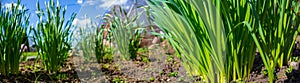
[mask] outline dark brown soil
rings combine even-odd
[[[275,82],[278,83],[300,83],[300,70],[291,69],[287,66],[283,66],[282,68],[277,68],[276,73],[276,78]],[[269,82],[267,74],[263,74],[265,73],[263,72],[267,70],[263,67],[259,69],[262,69],[260,70],[255,70],[251,72],[250,77],[246,82],[263,83],[267,83]]]
[[[166,55],[162,50],[162,48],[158,47],[159,45],[155,46],[154,45],[154,49],[150,49],[150,51],[143,55],[148,55],[145,57],[148,57],[148,61],[146,62],[139,59],[133,60],[122,60],[118,53],[117,55],[116,53],[112,63],[96,63],[95,60],[91,60],[91,62],[85,62],[82,56],[74,56],[73,60],[75,64],[76,65],[74,65],[78,74],[78,76],[81,80],[83,82],[121,82],[121,81],[130,83],[141,82],[155,82],[153,83],[162,82],[184,82],[188,83],[193,81],[186,74],[186,72],[181,64],[179,59],[173,55]],[[93,72],[95,72],[99,74],[96,75],[92,75]],[[87,72],[92,72],[88,75],[84,75],[82,74],[87,74]]]
[[[281,68],[277,68],[276,73],[276,83],[300,83],[300,72],[299,68],[297,69],[293,69],[288,65],[286,65]],[[260,57],[259,53],[257,53],[253,66],[252,71],[250,75],[250,78],[245,82],[263,83],[267,83],[269,82],[267,74],[264,74],[264,70],[266,73],[266,69],[265,69],[261,58]],[[300,36],[298,36],[295,44],[293,50],[292,57],[299,57],[300,59],[300,47],[299,49],[300,41]],[[299,63],[300,63],[300,62],[296,62]]]
[[[0,83],[20,83],[24,83],[41,82],[63,82],[76,83],[80,82],[80,80],[77,75],[76,71],[74,70],[75,68],[71,65],[73,65],[71,61],[72,59],[72,57],[68,57],[67,61],[66,62],[63,67],[63,68],[60,69],[58,73],[54,74],[47,73],[42,66],[41,62],[40,60],[34,61],[36,60],[30,60],[25,62],[21,62],[20,65],[19,71],[19,75],[14,75],[6,76],[0,75]]]

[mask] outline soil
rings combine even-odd
[[[75,67],[78,74],[78,76],[81,80],[81,82],[97,82],[95,83],[102,82],[118,82],[125,81],[130,83],[137,82],[147,82],[145,83],[152,82],[156,83],[159,82],[174,82],[189,83],[194,81],[188,77],[185,70],[181,64],[179,58],[173,55],[166,55],[161,47],[156,47],[160,45],[157,45],[153,47],[156,49],[151,49],[144,55],[150,55],[146,57],[148,57],[148,61],[146,62],[138,59],[136,60],[122,60],[119,54],[115,54],[115,56],[113,62],[109,63],[96,63],[95,59],[90,61],[92,62],[88,62],[84,61],[83,57],[79,56],[74,56],[73,60],[74,60],[75,64],[74,67]],[[97,75],[92,75],[93,73],[97,73]],[[168,56],[171,59],[167,60]],[[88,75],[83,75],[83,74],[87,74]]]
[[[300,71],[299,69],[295,70],[297,69],[291,69],[290,66],[284,66],[281,68],[276,68],[275,75],[276,75],[276,79],[275,82],[278,83],[300,83]],[[265,73],[267,72],[265,67],[262,66],[264,66],[262,61],[259,55],[256,55],[256,59],[255,59],[251,74],[250,75],[249,79],[246,80],[246,82],[257,83],[267,83],[269,82],[268,75]],[[299,63],[300,65],[300,62],[296,62]],[[295,54],[294,57],[296,57]]]
[[[275,82],[278,83],[300,83],[300,72],[299,68],[295,69],[291,69],[289,65],[286,65],[281,68],[277,68],[276,73],[276,77],[277,77]],[[269,82],[267,74],[264,74],[265,69],[266,70],[263,66],[264,66],[261,58],[260,57],[259,53],[257,53],[256,56],[253,66],[252,71],[248,80],[246,80],[246,82],[263,83],[267,83]],[[300,37],[298,34],[298,36],[295,43],[293,50],[292,57],[296,57],[300,58],[300,46],[299,48],[300,42]],[[300,64],[300,62],[296,62],[299,64]]]
[[[76,69],[72,66],[73,64],[72,62],[71,64],[72,57],[68,57],[67,60],[61,69],[55,74],[48,73],[42,66],[41,60],[29,60],[25,62],[23,60],[20,64],[19,73],[18,75],[14,75],[6,76],[0,75],[0,83],[28,83],[37,82],[41,83],[46,82],[63,82],[76,83],[80,82],[80,80],[77,75],[76,71],[73,69]]]

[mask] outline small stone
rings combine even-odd
[[[155,46],[157,46],[153,44],[149,46],[148,49],[155,49]]]
[[[290,64],[293,68],[294,70],[298,70],[299,68],[299,63],[297,62],[291,62]]]
[[[160,41],[160,38],[156,37],[155,36],[152,42],[152,44],[155,44],[160,43],[161,39]]]

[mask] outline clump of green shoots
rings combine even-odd
[[[24,7],[23,5],[21,10],[17,8],[21,8],[20,1],[21,0],[18,0],[17,4],[9,4],[12,6],[9,8],[7,8],[0,3],[0,8],[1,6],[0,13],[0,74],[6,76],[10,75],[11,74],[17,74],[19,73],[19,69],[20,57],[21,57],[23,48],[21,46],[24,37],[26,37],[26,31],[29,26],[29,20],[28,22],[29,16],[27,13],[27,10],[24,9]]]
[[[98,27],[96,31],[95,29],[95,55],[98,63],[99,61],[99,63],[106,62],[111,62],[113,58],[113,48],[111,44],[107,45],[106,44],[111,42],[112,36],[111,30],[107,27],[104,27],[109,25],[107,25],[103,24],[105,25],[101,25],[99,29]]]
[[[252,32],[247,28],[255,28],[254,26],[250,26],[250,25],[254,25],[254,19],[253,14],[251,11],[251,4],[246,0],[220,0],[220,2],[214,2],[217,4],[222,4],[220,9],[219,10],[221,14],[227,37],[226,38],[227,49],[226,62],[226,66],[225,66],[227,78],[228,81],[242,82],[246,80],[249,76],[254,62],[256,51],[256,47],[251,35]]]
[[[256,29],[253,30],[258,31],[257,35],[253,35],[254,40],[257,47],[260,53],[260,55],[266,68],[268,73],[269,81],[272,82],[275,80],[275,75],[274,75],[276,67],[280,67],[280,68],[284,65],[286,65],[291,57],[292,51],[292,49],[295,43],[294,43],[298,34],[299,29],[300,31],[299,25],[295,22],[298,20],[297,15],[299,8],[299,4],[298,0],[278,0],[280,1],[275,0],[263,1],[258,0],[252,2],[252,11],[256,14],[254,14],[256,25],[255,24]]]
[[[117,45],[117,47],[123,57],[123,59],[134,59],[137,57],[137,53],[141,39],[140,37],[142,32],[142,31],[139,26],[139,24],[136,20],[140,17],[141,13],[133,14],[133,6],[129,9],[132,9],[128,12],[127,12],[123,9],[120,7],[116,7],[113,9],[113,13],[109,18],[110,28],[112,31],[113,39]],[[129,16],[132,15],[134,16]]]
[[[68,51],[70,50],[70,41],[72,34],[71,28],[72,26],[72,22],[75,18],[76,14],[73,13],[69,20],[65,21],[66,8],[65,7],[62,11],[60,6],[58,2],[55,4],[53,0],[49,0],[51,1],[45,3],[46,7],[46,12],[43,11],[40,7],[39,2],[37,2],[37,15],[39,19],[36,29],[34,29],[35,42],[37,45],[38,50],[39,48],[39,55],[40,55],[46,70],[50,72],[57,72],[58,70],[65,61],[68,55]]]
[[[277,66],[282,67],[290,58],[291,52],[294,42],[299,30],[297,23],[298,4],[299,4],[297,0],[283,0],[279,1],[275,0],[268,1],[250,0],[242,0],[238,1],[230,0],[184,0],[186,1],[178,0],[169,0],[167,1],[159,1],[157,4],[156,1],[148,2],[153,10],[153,16],[156,24],[167,34],[166,37],[168,40],[182,56],[181,58],[183,61],[187,70],[191,73],[201,75],[204,77],[205,82],[225,82],[224,78],[228,81],[237,81],[239,82],[244,80],[248,77],[252,67],[254,59],[255,50],[257,46],[268,73],[270,82],[274,82],[274,71]]]
[[[105,49],[104,51],[105,46],[104,48],[104,41],[103,43],[104,39],[104,26],[101,26],[99,30],[94,30],[96,31],[95,38],[95,54],[97,62],[99,63],[104,61]]]
[[[96,37],[90,35],[94,35],[93,31],[95,27],[93,26],[96,26],[91,23],[93,22],[89,23],[84,26],[79,27],[78,25],[78,35],[77,35],[72,38],[76,38],[77,42],[77,46],[81,51],[85,60],[89,62],[91,59],[92,55],[94,55],[94,44],[95,46],[94,40],[95,40],[94,38]]]
[[[79,47],[82,51],[83,55],[83,56],[86,61],[90,61],[91,59],[92,54],[93,56],[93,50],[92,50],[94,45],[93,40],[94,42],[93,36],[89,36],[92,35],[92,34],[87,31],[82,31],[84,30],[80,29],[80,33],[84,34],[85,35],[81,36],[81,40],[79,43],[78,41]]]
[[[169,1],[156,1],[148,2],[149,5],[153,10],[152,14],[154,18],[154,22],[168,35],[166,37],[168,40],[180,54],[180,57],[183,62],[184,66],[188,72],[192,75],[200,75],[204,77],[203,81],[210,83],[224,83],[226,78],[225,70],[224,65],[225,65],[226,49],[225,51],[226,45],[225,46],[226,35],[224,30],[224,26],[222,22],[221,16],[217,10],[219,5],[215,6],[212,1],[208,0],[185,0],[187,1],[179,0],[175,0],[179,3],[174,3],[174,0]],[[176,9],[181,7],[183,9]]]

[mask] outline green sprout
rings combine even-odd
[[[172,72],[167,75],[170,77],[177,77],[178,76],[178,72]]]
[[[152,82],[156,79],[154,77],[150,77],[152,78],[149,78],[150,82]]]

